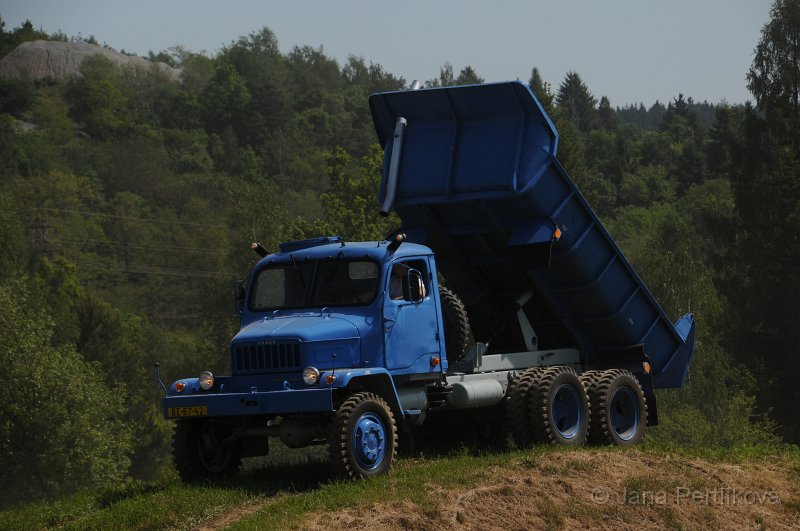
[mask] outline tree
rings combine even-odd
[[[460,70],[458,76],[455,75],[453,65],[449,62],[445,62],[440,68],[440,72],[438,78],[426,81],[424,85],[429,88],[434,87],[443,87],[460,85],[479,84],[484,83],[484,79],[478,75],[476,71],[469,65]]]
[[[378,145],[372,145],[370,153],[355,162],[343,149],[338,148],[328,155],[326,172],[330,180],[330,192],[323,194],[322,199],[325,215],[324,221],[318,220],[315,224],[305,227],[305,237],[317,236],[321,234],[338,234],[349,240],[361,241],[380,240],[396,225],[397,221],[393,215],[386,218],[380,217],[376,191],[380,186],[383,154]]]
[[[798,88],[800,81],[800,0],[775,0],[770,19],[763,28],[748,78],[748,86],[756,99],[757,109],[745,109],[744,143],[736,150],[741,153],[741,164],[737,164],[732,179],[735,195],[740,238],[737,243],[734,263],[739,265],[731,280],[732,294],[738,318],[730,336],[731,344],[739,346],[741,356],[759,369],[757,376],[763,381],[762,404],[771,406],[784,436],[794,442],[800,441],[800,423],[795,406],[800,402],[800,387],[796,384],[800,366],[800,356],[793,354],[800,339],[800,329],[796,322],[800,309],[800,241],[796,238],[800,231],[800,116],[798,106]],[[765,385],[771,379],[775,385]]]
[[[472,67],[468,65],[461,70],[455,82],[456,85],[460,85],[481,84],[485,82],[484,78],[480,77],[477,73]]]
[[[618,124],[617,118],[611,106],[609,98],[604,95],[599,102],[597,115],[599,126],[609,131],[616,131]]]
[[[532,70],[530,79],[528,80],[528,84],[534,94],[548,114],[552,114],[554,97],[552,93],[550,84],[544,81],[538,68],[534,67]]]
[[[349,84],[362,87],[363,91],[359,96],[365,96],[377,92],[393,90],[398,90],[404,87],[406,83],[402,77],[396,77],[387,71],[379,64],[370,62],[368,67],[363,58],[350,55],[347,63],[342,69],[342,75]],[[354,102],[362,108],[361,102]]]
[[[208,128],[216,132],[221,132],[229,125],[234,125],[239,119],[244,117],[246,108],[251,98],[246,81],[230,63],[220,63],[217,67],[214,75],[202,93],[201,104],[203,108]]]
[[[800,41],[800,0],[775,0],[771,8],[770,19],[762,29],[762,36],[756,49],[752,65],[747,75],[748,88],[755,98],[759,108],[767,112],[774,120],[774,113],[790,116],[796,122],[800,116]]]
[[[710,129],[705,147],[707,165],[711,175],[716,177],[733,175],[737,166],[741,165],[740,155],[743,142],[743,131],[744,115],[743,108],[734,108],[727,105],[716,106],[714,123]]]
[[[4,253],[0,253],[0,277],[7,278],[20,271],[27,265],[29,250],[26,244],[25,230],[14,212],[20,206],[14,203],[12,194],[0,192],[0,248],[4,249]]]
[[[10,32],[4,31],[5,23],[0,18],[0,59],[12,51],[19,45],[25,42],[37,40],[50,40],[48,34],[40,30],[36,30],[30,20],[26,20],[17,28]]]
[[[102,372],[97,365],[87,362],[69,345],[55,346],[50,342],[55,328],[45,308],[37,306],[26,294],[31,290],[24,278],[17,282],[0,286],[0,362],[9,385],[0,386],[0,465],[4,473],[0,476],[0,505],[64,494],[82,488],[115,484],[125,477],[130,463],[131,432],[122,420],[124,408],[124,389],[122,384],[106,385]]]
[[[589,91],[589,89],[576,72],[571,71],[566,74],[565,79],[559,87],[556,97],[556,102],[565,117],[575,123],[579,130],[583,132],[588,132],[596,126],[596,101]]]
[[[705,160],[703,149],[706,134],[705,129],[693,108],[694,103],[691,98],[685,99],[682,93],[669,104],[664,114],[659,131],[667,137],[665,144],[670,147],[670,162],[669,167],[671,176],[681,184],[680,191],[685,193],[691,185],[701,183],[705,177]]]
[[[451,86],[455,84],[456,80],[454,73],[453,66],[450,62],[445,62],[440,68],[439,77],[425,82],[425,87],[440,87]]]
[[[72,83],[70,90],[75,103],[73,110],[76,122],[83,122],[87,133],[98,138],[109,138],[119,136],[131,130],[133,123],[128,108],[128,100],[122,91],[120,79],[115,64],[104,56],[98,54],[86,58],[81,64],[80,75]]]

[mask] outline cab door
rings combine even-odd
[[[441,352],[435,300],[431,287],[430,269],[427,257],[399,259],[392,264],[384,286],[384,325],[386,369],[402,372],[404,368],[412,372],[432,372],[437,369],[430,365],[430,357],[435,356],[441,358]],[[423,283],[423,296],[417,301],[412,300],[409,280],[419,278],[411,271],[418,271]],[[398,270],[404,271],[400,277],[402,290],[398,290]]]

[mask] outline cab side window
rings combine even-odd
[[[389,294],[391,299],[397,301],[412,301],[412,292],[416,292],[424,299],[427,295],[429,291],[428,269],[425,259],[412,259],[410,260],[401,260],[394,263],[390,271],[389,286]],[[410,282],[423,282],[416,290],[412,289]],[[419,272],[419,276],[414,274],[409,275],[410,270]]]

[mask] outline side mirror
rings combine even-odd
[[[245,301],[247,279],[237,281],[234,285],[234,292],[235,310],[236,314],[241,315],[243,312]]]
[[[411,302],[416,303],[420,303],[425,298],[426,294],[425,285],[421,274],[418,270],[412,269],[408,271],[407,278],[409,289],[409,294]]]

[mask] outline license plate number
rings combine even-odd
[[[168,408],[168,417],[189,417],[208,416],[208,406],[189,406],[187,407],[172,407]]]

